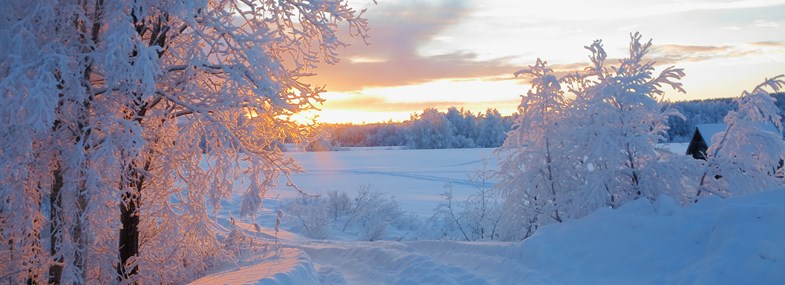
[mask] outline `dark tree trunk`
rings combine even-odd
[[[140,210],[142,193],[144,187],[146,174],[151,165],[151,158],[139,159],[129,158],[129,165],[124,169],[126,181],[122,181],[121,188],[126,191],[122,196],[122,202],[120,206],[122,227],[119,234],[119,241],[120,263],[118,270],[121,280],[134,278],[138,273],[139,269],[136,263],[127,268],[129,259],[133,257],[138,257],[140,248],[139,239]],[[169,28],[166,23],[167,15],[160,16],[155,20],[138,18],[134,10],[131,14],[134,27],[141,38],[148,38],[148,46],[156,45],[162,48],[157,57],[162,57],[165,51],[167,35]],[[134,120],[141,126],[146,114],[158,101],[145,102],[140,94],[133,93],[128,94],[135,97],[134,103],[129,107],[133,115],[125,119]],[[132,59],[138,55],[135,48],[131,55]]]
[[[138,268],[136,265],[126,268],[128,260],[138,255],[139,251],[139,228],[138,199],[139,195],[135,195],[123,194],[123,199],[124,203],[120,205],[121,211],[121,219],[122,227],[120,230],[119,239],[120,264],[118,268],[121,280],[138,274]]]
[[[60,167],[54,171],[54,183],[52,187],[52,191],[50,197],[50,250],[51,256],[56,256],[57,252],[56,248],[61,243],[60,236],[62,232],[61,216],[62,202],[60,194],[63,187],[63,177]],[[54,260],[49,269],[49,284],[60,284],[63,267],[63,260],[62,257]]]

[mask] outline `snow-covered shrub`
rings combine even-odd
[[[359,234],[368,240],[375,240],[381,238],[387,226],[390,226],[402,216],[402,212],[397,201],[392,197],[387,197],[384,193],[370,190],[370,185],[361,185],[346,216],[346,219],[341,229],[345,232],[353,227],[357,229]]]
[[[226,249],[231,252],[236,256],[238,256],[245,252],[254,247],[255,241],[252,237],[245,233],[237,227],[233,227],[230,231],[226,238],[222,241]]]
[[[463,239],[467,241],[471,240],[463,227],[463,218],[460,213],[460,207],[458,202],[454,201],[453,188],[451,183],[444,184],[444,191],[440,194],[443,198],[443,201],[439,203],[434,213],[426,222],[426,228],[424,231],[424,237],[444,239]],[[432,233],[438,233],[438,236],[433,236]]]
[[[310,197],[304,196],[297,199],[288,210],[288,213],[297,218],[303,228],[303,234],[308,237],[318,239],[323,239],[329,237],[330,227],[330,220],[328,214],[328,203],[323,199],[319,197]]]
[[[489,188],[483,188],[478,190],[475,194],[469,196],[465,202],[462,214],[465,218],[467,229],[470,233],[470,237],[474,240],[494,240],[498,238],[497,228],[501,219],[501,201],[499,193],[493,189]]]
[[[706,169],[700,180],[700,195],[705,195],[710,193],[724,197],[736,194],[759,191],[782,186],[785,182],[783,178],[783,161],[785,161],[785,142],[782,138],[783,126],[781,122],[781,111],[775,104],[776,99],[770,95],[769,90],[777,92],[785,88],[785,75],[779,75],[762,83],[754,88],[751,92],[744,91],[738,100],[738,111],[730,111],[723,120],[727,126],[726,130],[715,134],[712,139],[713,143],[707,151]]]
[[[499,226],[503,219],[501,204],[501,196],[498,190],[492,188],[489,180],[492,174],[486,167],[487,162],[483,161],[483,167],[468,178],[477,184],[476,191],[463,201],[455,201],[452,184],[448,183],[444,185],[444,191],[441,195],[444,199],[435,210],[434,214],[426,222],[427,228],[439,234],[435,236],[431,233],[424,236],[428,237],[444,239],[463,239],[467,241],[486,240],[494,240],[499,238]]]
[[[328,203],[329,204],[328,209],[329,214],[333,220],[337,219],[340,216],[348,214],[352,206],[352,200],[346,192],[332,191],[327,193]]]
[[[373,241],[384,237],[388,227],[411,227],[413,223],[411,217],[407,217],[400,208],[399,204],[393,197],[389,197],[384,193],[371,190],[369,185],[361,185],[353,199],[345,192],[334,191],[328,192],[327,197],[300,197],[289,206],[288,213],[296,218],[303,229],[305,235],[312,238],[321,239],[327,238],[332,230],[356,235],[362,239]]]

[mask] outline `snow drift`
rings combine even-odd
[[[633,202],[616,210],[602,209],[583,219],[544,228],[541,232],[523,242],[521,260],[544,280],[543,284],[720,284],[785,284],[785,213],[785,191],[779,190],[726,199],[708,198],[690,207],[684,208],[667,198],[661,198],[652,204],[644,200]]]

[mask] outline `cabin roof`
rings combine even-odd
[[[701,136],[704,140],[707,146],[711,146],[713,142],[712,137],[716,134],[723,131],[727,128],[726,124],[719,123],[717,124],[702,124],[696,125],[696,131],[700,133]]]

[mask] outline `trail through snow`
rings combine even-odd
[[[418,243],[408,243],[381,241],[383,242],[351,242],[329,243],[314,243],[300,246],[312,259],[322,271],[341,273],[346,284],[499,284],[493,278],[496,271],[484,272],[473,266],[465,267],[466,264],[457,264],[442,256],[434,256],[429,252],[421,250]],[[462,254],[454,257],[456,262],[466,256]]]

